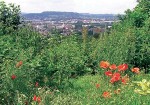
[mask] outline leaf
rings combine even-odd
[[[146,83],[147,81],[148,80],[144,79],[143,78],[142,83]]]
[[[141,80],[143,81],[136,81],[132,82],[135,83],[142,88],[142,90],[138,89],[133,90],[137,93],[145,95],[149,93],[150,93],[150,82],[149,82],[145,79]]]

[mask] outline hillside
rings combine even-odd
[[[49,19],[71,19],[86,18],[99,18],[103,19],[103,18],[112,20],[116,18],[116,15],[112,14],[94,14],[82,13],[68,12],[63,12],[49,11],[44,11],[46,12],[38,13],[30,13],[22,14],[24,18],[25,16],[25,18],[30,20],[35,19],[42,19],[40,20]]]
[[[0,105],[150,105],[150,29],[150,0],[139,0],[138,5],[132,10],[127,10],[125,16],[119,16],[120,22],[113,24],[109,34],[105,33],[96,38],[87,35],[87,28],[83,26],[82,35],[74,34],[67,36],[60,35],[56,32],[50,37],[45,37],[43,36],[28,25],[20,22],[20,14],[21,12],[19,6],[13,5],[5,5],[5,2],[0,2],[0,74]],[[42,15],[36,14],[30,14],[43,18],[48,17],[50,13],[54,18],[57,13],[57,16],[65,16],[72,17],[72,14],[77,17],[81,14],[75,13],[60,13],[62,12],[55,13],[43,12]]]

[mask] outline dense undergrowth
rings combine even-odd
[[[106,104],[110,105],[114,104],[121,105],[124,103],[124,105],[132,104],[133,105],[149,104],[148,97],[149,99],[149,94],[144,96],[134,92],[135,86],[132,81],[142,81],[145,77],[145,79],[149,80],[150,64],[150,13],[149,15],[150,7],[150,2],[147,0],[141,0],[137,6],[133,11],[128,10],[125,16],[121,17],[121,21],[113,26],[109,35],[101,36],[97,39],[92,37],[87,36],[85,27],[81,36],[74,34],[70,36],[65,37],[60,35],[52,36],[48,38],[44,37],[27,26],[19,27],[11,32],[6,33],[7,27],[5,27],[5,33],[0,29],[0,104],[5,105],[26,105],[35,104],[48,105],[52,104],[61,105],[69,105],[67,104],[76,105],[97,105],[106,105]],[[108,61],[117,65],[126,64],[130,67],[124,72],[129,75],[131,78],[129,83],[125,85],[114,85],[105,81],[110,81],[104,75],[104,70],[99,67],[100,61]],[[138,75],[134,75],[130,69],[136,67],[140,68],[140,74],[138,71]],[[103,97],[103,91],[109,91],[112,97]],[[121,92],[117,95],[112,92],[119,87]],[[4,23],[0,23],[0,27],[4,26],[3,25]]]

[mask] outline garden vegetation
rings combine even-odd
[[[87,35],[87,31],[85,27],[83,29],[82,35],[75,34],[68,36],[56,35],[48,37],[43,36],[27,25],[21,22],[22,20],[20,8],[13,4],[6,5],[6,2],[0,2],[0,105],[72,105],[150,105],[149,97],[150,99],[150,53],[150,0],[139,0],[137,6],[132,10],[127,10],[123,16],[119,16],[120,22],[114,24],[109,34],[105,33],[105,35],[98,38],[90,37]]]

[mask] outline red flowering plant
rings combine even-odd
[[[41,101],[41,97],[34,95],[33,97],[33,101],[40,103]]]
[[[124,75],[126,70],[128,70],[128,65],[126,64],[121,64],[118,66],[115,64],[111,64],[107,61],[101,61],[100,64],[100,68],[104,69],[106,71],[104,72],[105,76],[106,76],[110,78],[109,81],[112,85],[113,84],[120,82],[123,84],[127,84],[128,80],[129,82],[129,78],[126,73],[125,77]],[[138,72],[138,70],[136,69],[131,71]]]
[[[117,84],[121,84],[126,85],[129,81],[129,77],[126,73],[126,72],[128,69],[128,64],[121,64],[117,66],[116,64],[111,64],[107,61],[101,61],[100,64],[100,68],[104,69],[104,77],[107,77],[109,82],[109,83],[114,85],[114,94],[120,94],[121,90],[118,86],[120,86]],[[104,93],[103,91],[102,97],[106,98],[110,98],[111,97],[111,93],[107,91],[105,91]],[[137,74],[139,73],[139,69],[138,68],[134,68],[130,70],[132,71],[132,72]]]
[[[99,85],[101,84],[97,83],[95,85],[97,89],[101,86]]]
[[[16,63],[16,67],[18,68],[22,66],[23,65],[23,61],[20,61]]]
[[[110,98],[111,97],[111,93],[107,91],[105,91],[104,93],[103,91],[102,97],[106,98]]]
[[[119,72],[123,72],[127,70],[128,69],[128,65],[126,64],[122,64],[118,66],[118,70]]]
[[[16,75],[14,74],[12,74],[11,77],[12,80],[16,79]]]
[[[101,61],[100,63],[100,67],[104,69],[107,69],[109,66],[110,65],[109,62],[105,61]]]
[[[133,68],[130,70],[134,73],[139,74],[140,73],[140,69],[137,67]]]
[[[39,83],[37,81],[35,84],[35,87],[38,87],[39,85]]]

